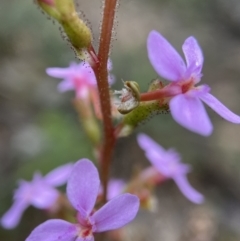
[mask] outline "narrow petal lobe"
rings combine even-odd
[[[170,107],[171,113],[175,121],[177,122],[184,127],[192,131],[202,135],[205,136],[209,136],[212,132],[213,127],[204,107],[200,100],[196,98],[189,97],[183,94],[181,94],[171,99],[170,103]]]
[[[56,78],[61,78],[65,79],[67,77],[71,74],[71,70],[70,72],[69,68],[60,68],[55,67],[51,68],[47,68],[46,70],[46,73],[50,76]]]
[[[170,81],[176,81],[181,80],[186,70],[186,67],[184,62],[182,58],[169,42],[159,33],[156,31],[151,31],[148,37],[147,43],[148,55],[150,61],[156,72],[162,77]]]
[[[200,97],[202,101],[203,101],[218,114],[223,118],[233,123],[239,124],[240,122],[240,116],[239,116],[235,114],[231,111],[219,101],[219,100],[209,93],[205,93],[207,94],[203,95]]]
[[[179,188],[185,197],[187,198],[194,203],[199,204],[201,204],[204,200],[204,196],[193,188],[188,181],[186,176],[184,175],[177,175],[177,176],[173,178]]]
[[[129,194],[123,194],[112,199],[95,213],[93,215],[91,218],[91,221],[93,225],[94,232],[102,232],[104,231],[116,229],[122,227],[134,219],[138,211],[139,207],[139,199],[137,196]]]
[[[25,210],[29,205],[28,203],[23,200],[15,200],[15,201],[10,209],[5,213],[1,219],[1,225],[6,229],[11,229],[16,227],[20,221],[21,218],[23,213]]]
[[[137,140],[140,147],[146,152],[153,151],[158,152],[159,155],[163,155],[166,151],[165,149],[161,147],[161,146],[148,136],[144,134],[140,134],[137,136]]]
[[[202,51],[197,41],[194,37],[190,37],[186,39],[182,47],[184,52],[187,64],[187,67],[191,67],[192,70],[196,72],[195,73],[199,74],[201,72],[203,64],[204,59],[203,56]]]
[[[59,186],[64,185],[67,181],[69,177],[73,167],[73,164],[69,163],[70,164],[63,165],[58,167],[47,174],[44,178],[44,179],[49,185],[54,186]]]
[[[25,241],[75,241],[77,236],[77,228],[75,225],[65,221],[57,219],[53,219],[45,222],[40,225],[34,229]]]
[[[79,160],[73,167],[73,170],[70,176],[67,186],[67,195],[70,201],[74,208],[78,210],[81,214],[83,218],[91,212],[95,204],[96,199],[99,191],[100,184],[99,175],[97,170],[93,163],[87,159],[81,159],[83,160]]]

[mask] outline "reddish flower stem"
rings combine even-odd
[[[149,92],[143,93],[140,96],[140,101],[150,101],[162,99],[175,96],[176,95],[181,93],[181,88],[178,86],[167,86],[165,88]]]
[[[110,165],[115,141],[114,129],[111,116],[111,109],[109,89],[107,64],[108,62],[112,31],[117,0],[105,0],[105,4],[103,16],[99,47],[98,56],[98,61],[94,67],[94,71],[96,75],[99,93],[101,109],[103,118],[103,125],[104,139],[100,155],[100,159],[101,177],[103,188],[103,202],[106,203],[107,189],[107,184],[108,182]]]

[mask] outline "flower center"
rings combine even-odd
[[[80,237],[85,238],[89,236],[92,236],[92,227],[87,227],[89,228],[85,228],[81,230]]]
[[[194,83],[193,78],[190,78],[189,80],[178,83],[181,87],[182,92],[183,94],[190,90],[190,89],[194,87]]]

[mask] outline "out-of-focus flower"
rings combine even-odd
[[[134,219],[139,209],[139,200],[137,196],[129,194],[123,194],[116,197],[111,200],[97,211],[94,211],[94,206],[99,192],[100,182],[98,171],[91,161],[86,159],[82,159],[75,164],[67,185],[67,195],[72,205],[77,211],[77,223],[73,224],[62,220],[56,219],[49,220],[35,228],[26,240],[27,241],[46,241],[61,240],[68,241],[77,240],[81,241],[85,240],[92,241],[94,240],[94,233],[102,232],[119,228],[125,225]]]
[[[181,157],[177,152],[172,149],[166,150],[157,143],[151,139],[151,138],[144,134],[139,134],[137,139],[139,145],[145,152],[146,157],[148,158],[151,163],[161,174],[167,178],[173,179],[183,194],[187,198],[191,201],[198,204],[203,203],[204,199],[203,195],[196,191],[190,184],[187,179],[186,175],[190,170],[190,166],[186,164],[181,163]]]
[[[11,229],[17,226],[25,209],[31,205],[37,208],[42,209],[48,209],[52,207],[56,202],[59,196],[59,192],[57,191],[55,187],[63,185],[67,182],[73,165],[71,164],[65,164],[65,165],[58,167],[43,177],[40,173],[35,173],[32,181],[28,182],[29,181],[20,180],[18,189],[14,192],[14,202],[11,208],[5,213],[1,219],[1,225],[7,229]]]
[[[90,65],[86,62],[82,62],[78,63],[72,62],[69,67],[65,68],[47,68],[46,71],[47,74],[52,77],[57,78],[64,79],[58,84],[58,89],[60,92],[64,92],[70,90],[75,90],[76,94],[76,98],[83,99],[87,98],[90,94],[92,90],[96,91],[96,79],[93,71]]]
[[[92,103],[96,114],[101,119],[101,114],[99,102],[99,97],[96,78],[93,70],[91,66],[86,62],[82,62],[78,63],[72,62],[69,67],[65,68],[47,68],[46,73],[51,77],[63,79],[58,86],[58,91],[63,92],[70,90],[75,90],[76,98],[81,100],[85,102],[85,104]],[[115,79],[113,75],[109,73],[108,80],[110,85],[114,83]],[[110,72],[112,69],[112,64],[110,60],[108,62],[108,71]]]
[[[169,102],[171,113],[176,122],[188,129],[199,134],[207,136],[211,134],[213,127],[204,107],[202,101],[205,103],[223,118],[233,123],[240,123],[240,117],[232,112],[210,93],[210,88],[206,85],[194,86],[200,82],[202,75],[201,73],[204,59],[201,49],[197,41],[193,36],[186,39],[182,47],[186,61],[186,65],[182,58],[169,42],[159,33],[156,31],[151,31],[148,37],[147,43],[148,55],[151,63],[157,73],[162,77],[172,82],[170,85],[166,86],[164,91],[171,93],[170,89],[173,89],[175,93]]]
[[[110,200],[119,195],[122,193],[123,193],[125,186],[126,188],[126,183],[121,179],[110,179],[108,183],[107,201],[108,200]],[[100,186],[99,195],[101,196],[103,194],[103,190],[102,186]]]

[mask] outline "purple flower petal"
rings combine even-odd
[[[201,73],[202,68],[204,59],[203,56],[202,51],[197,41],[194,37],[190,37],[186,39],[182,47],[184,52],[188,68],[190,67],[192,71],[193,71],[197,74]]]
[[[209,136],[212,132],[213,128],[209,118],[203,105],[199,99],[190,97],[185,94],[181,94],[177,96],[176,96],[170,100],[170,107],[171,113],[175,121],[179,123],[179,124],[192,131],[205,136]]]
[[[24,200],[15,200],[15,201],[10,209],[5,213],[1,219],[1,224],[4,228],[9,229],[15,228],[18,224],[22,216],[22,215],[25,210],[29,205],[29,203]]]
[[[43,182],[42,181],[38,184],[33,186],[32,188],[33,188],[30,194],[31,195],[29,198],[32,205],[37,208],[42,209],[47,209],[53,206],[59,196],[59,192],[55,189],[49,186]]]
[[[75,241],[79,230],[78,230],[77,226],[68,222],[61,220],[57,219],[53,219],[45,222],[40,225],[34,229],[25,241]]]
[[[73,164],[71,163],[69,163],[58,167],[47,174],[44,178],[45,182],[49,184],[51,186],[59,186],[64,185],[67,181],[69,177],[73,167]]]
[[[110,179],[108,183],[108,187],[107,200],[110,200],[119,195],[122,193],[126,185],[126,183],[121,179]],[[102,185],[100,186],[99,195],[103,195],[103,189]]]
[[[154,151],[158,153],[160,155],[162,155],[167,151],[163,148],[157,143],[152,139],[146,135],[144,134],[140,134],[137,136],[137,140],[139,145],[145,152]]]
[[[182,79],[186,70],[186,66],[183,60],[176,50],[173,47],[161,34],[156,31],[151,31],[148,37],[147,43],[148,55],[150,61],[155,70],[161,77],[165,78],[170,81],[177,81]]]
[[[126,185],[126,184],[123,180],[119,179],[110,179],[108,184],[108,188],[107,199],[110,200],[119,195],[123,192],[124,188]]]
[[[219,100],[209,93],[207,93],[199,97],[203,101],[218,114],[223,118],[230,122],[239,124],[240,122],[240,116],[239,116],[235,114],[231,111],[219,101]]]
[[[150,152],[150,151],[146,153],[146,156],[151,163],[159,172],[160,173],[166,177],[171,178],[173,174],[172,167],[174,165],[171,160],[168,160],[168,158],[166,154],[162,155],[160,155],[156,152],[154,151]]]
[[[184,175],[178,175],[173,178],[179,188],[185,197],[189,199],[191,201],[197,204],[201,204],[204,200],[204,196],[197,191],[192,187],[188,181],[186,176]]]
[[[93,225],[93,231],[96,232],[102,232],[104,231],[116,229],[122,227],[134,219],[138,211],[139,207],[139,200],[137,196],[129,194],[123,194],[111,200],[96,212],[95,212],[91,218],[91,222]]]
[[[85,237],[79,237],[76,239],[75,239],[71,241],[94,241],[94,236],[92,235]]]
[[[73,166],[73,170],[70,176],[69,180],[67,184],[67,195],[71,203],[75,209],[79,211],[83,219],[84,218],[90,214],[94,206],[99,190],[100,184],[99,175],[97,170],[93,163],[87,159],[81,159]]]

